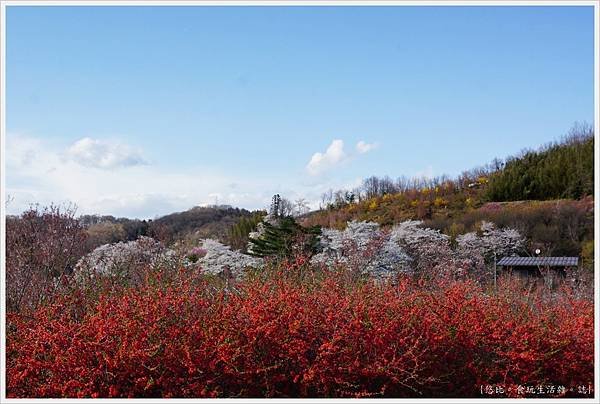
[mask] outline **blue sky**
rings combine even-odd
[[[303,197],[316,204],[326,188],[352,187],[369,175],[409,176],[454,174],[561,137],[577,121],[594,122],[593,7],[38,7],[8,6],[7,10],[6,89],[6,192],[13,198],[7,212],[17,213],[33,202],[76,202],[81,213],[101,213],[139,217],[150,217],[217,201],[251,209],[266,207],[275,191],[291,199]]]

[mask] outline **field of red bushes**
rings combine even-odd
[[[268,273],[215,286],[215,281],[186,278],[185,273],[168,281],[149,280],[145,285],[125,288],[91,298],[81,291],[70,293],[29,313],[9,313],[7,321],[7,396],[12,397],[477,397],[500,386],[500,396],[536,396],[535,387],[550,386],[542,396],[576,396],[593,383],[593,302],[565,291],[550,294],[524,291],[516,282],[502,282],[494,293],[470,281],[432,281],[426,284],[408,279],[385,285],[350,279],[338,272],[318,273],[302,265],[281,265]]]

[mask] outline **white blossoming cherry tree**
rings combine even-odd
[[[506,256],[512,256],[516,255],[525,248],[526,242],[525,238],[515,229],[508,228],[498,229],[492,222],[483,221],[480,227],[480,232],[470,232],[457,237],[457,247],[456,252],[458,257],[464,261],[479,261],[473,268],[480,276],[484,276],[489,273],[489,266],[493,265],[494,261]]]
[[[175,251],[164,247],[161,243],[150,237],[141,236],[135,241],[113,243],[100,246],[80,259],[74,270],[75,279],[79,282],[92,282],[98,278],[110,279],[115,282],[131,285],[138,285],[142,283],[149,270],[176,270],[181,263]]]
[[[434,229],[422,227],[422,221],[405,221],[394,226],[391,231],[391,239],[405,250],[411,258],[413,263],[413,268],[416,275],[421,277],[436,278],[442,276],[455,276],[463,274],[463,270],[455,261],[455,257],[450,245],[450,238],[446,235]]]
[[[368,275],[381,280],[390,278],[399,273],[410,273],[410,258],[397,243],[390,238],[390,233],[381,229],[377,223],[352,221],[347,223],[346,230],[323,229],[320,238],[320,252],[312,257],[311,263],[323,265],[330,268],[337,266],[341,266],[356,273]]]
[[[263,259],[244,254],[238,251],[231,250],[230,246],[225,245],[213,239],[205,239],[200,242],[203,253],[192,266],[199,268],[202,271],[209,274],[236,278],[242,278],[245,269],[250,268],[259,268],[263,263]]]

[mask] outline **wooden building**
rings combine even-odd
[[[554,286],[560,280],[565,278],[569,272],[578,267],[578,257],[504,257],[496,264],[502,272],[514,274],[523,278],[544,278],[546,285]]]

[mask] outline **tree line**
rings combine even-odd
[[[531,150],[523,152],[520,156],[508,158],[502,169],[492,173],[489,177],[489,183],[486,190],[486,199],[492,201],[540,200],[559,199],[579,199],[588,195],[593,195],[594,189],[594,132],[592,126],[582,125],[576,125],[562,141],[549,144],[536,151]]]
[[[333,209],[389,195],[418,193],[424,190],[434,190],[446,194],[453,194],[474,191],[485,201],[547,200],[564,198],[577,199],[593,194],[594,180],[594,128],[587,124],[575,124],[567,135],[559,141],[550,143],[537,150],[525,150],[515,156],[510,156],[504,160],[497,158],[485,165],[466,171],[454,178],[444,175],[432,178],[422,177],[409,178],[404,176],[394,179],[388,176],[372,176],[364,179],[359,187],[351,189],[328,190],[321,195],[321,209]]]

